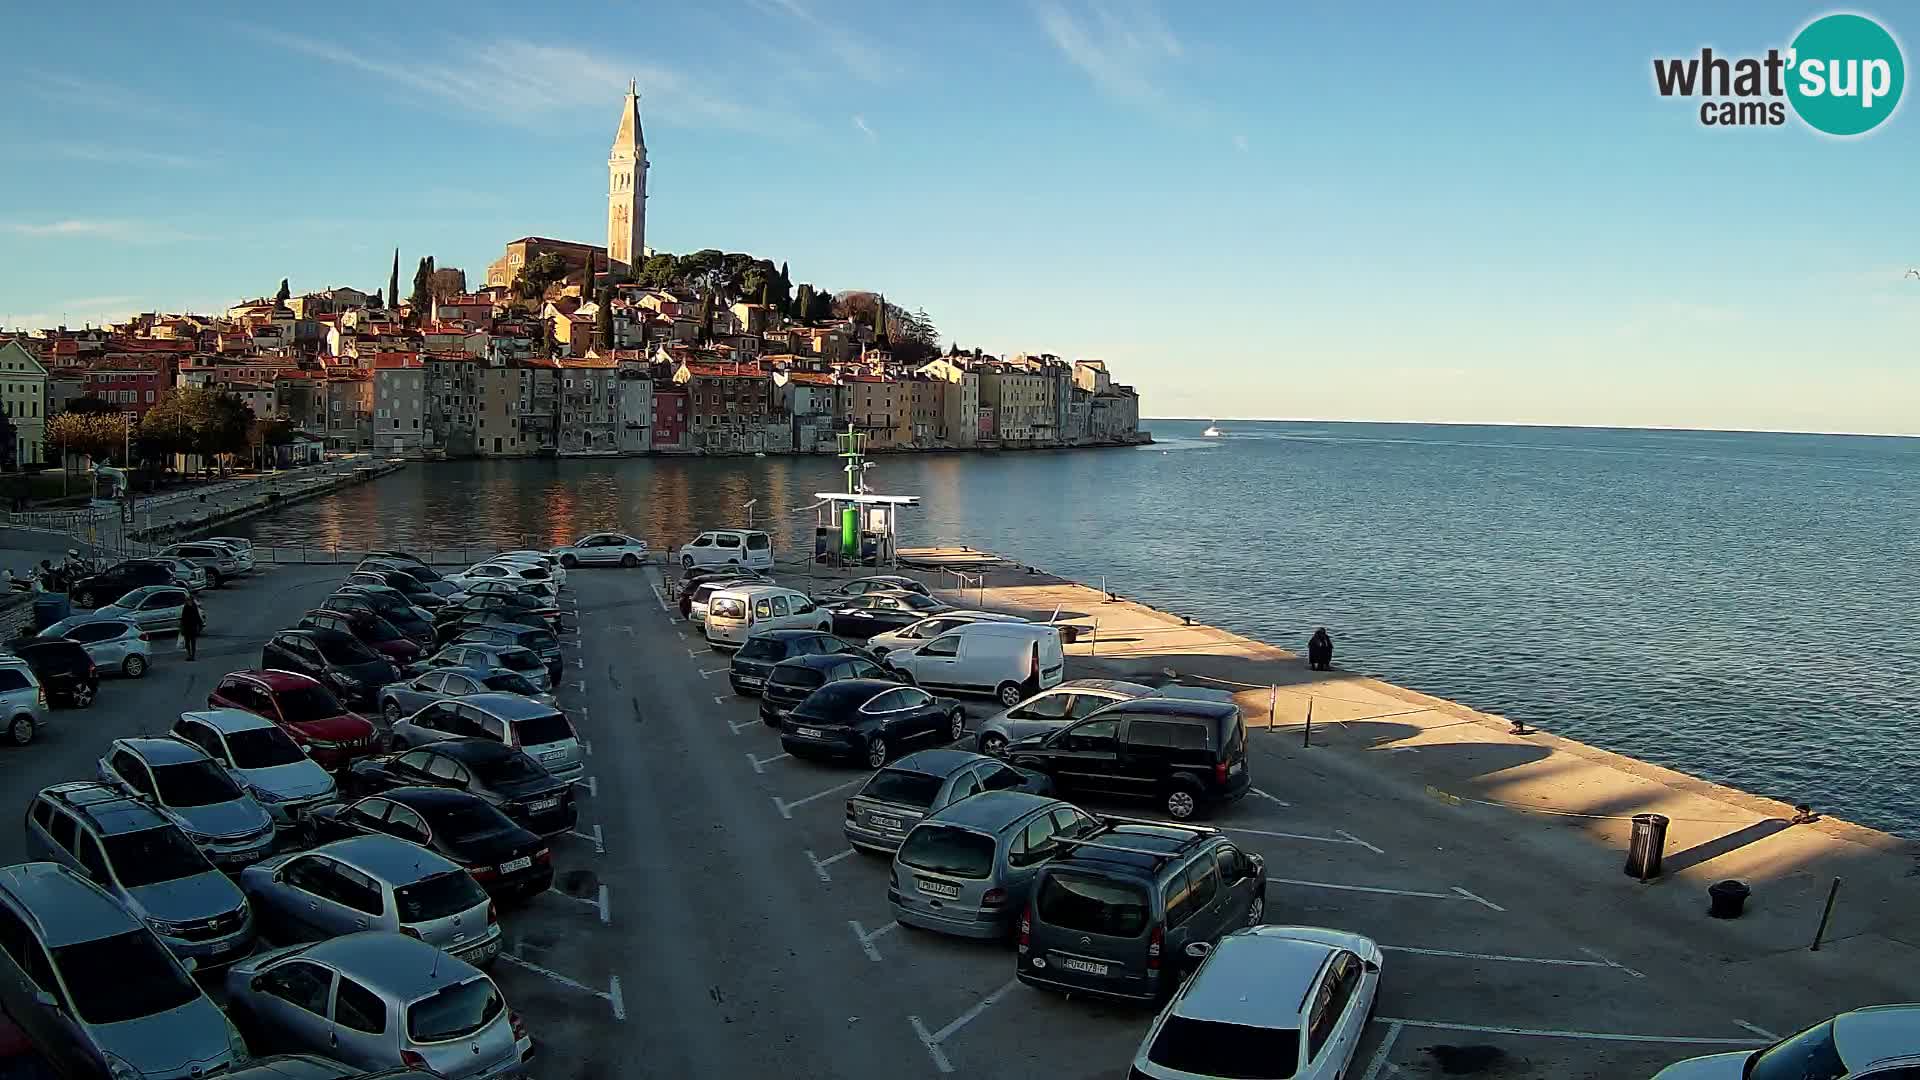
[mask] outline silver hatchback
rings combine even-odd
[[[1045,776],[1019,770],[986,756],[954,749],[928,749],[909,754],[875,773],[847,803],[843,833],[850,844],[857,849],[882,853],[894,853],[911,829],[924,818],[966,798],[988,791],[1008,790],[1047,794],[1053,785]]]
[[[585,774],[584,751],[569,720],[559,708],[518,694],[491,692],[433,702],[391,727],[391,746],[396,751],[447,739],[481,738],[523,751],[557,779],[573,782]]]
[[[99,778],[149,802],[177,826],[218,866],[231,871],[265,857],[273,849],[275,834],[273,818],[200,748],[173,738],[126,738],[113,740],[107,755],[98,761]]]
[[[895,919],[902,924],[977,939],[1009,938],[1040,866],[1059,849],[1058,834],[1083,828],[1092,818],[1065,801],[1022,792],[997,790],[967,798],[921,821],[907,836],[893,860],[888,897]]]

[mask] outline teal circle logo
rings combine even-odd
[[[1793,41],[1787,58],[1791,74],[1787,90],[1793,108],[1803,121],[1820,132],[1842,137],[1864,134],[1884,122],[1897,108],[1904,86],[1904,59],[1898,42],[1878,22],[1860,15],[1846,13],[1823,16],[1804,27]]]

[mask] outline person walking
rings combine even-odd
[[[1308,656],[1310,669],[1326,671],[1330,669],[1333,652],[1333,642],[1325,627],[1320,627],[1312,635],[1308,644]]]
[[[197,658],[197,641],[204,627],[204,619],[196,600],[189,596],[181,615],[181,638],[186,654],[186,659],[191,662]]]

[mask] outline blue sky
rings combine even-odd
[[[883,290],[968,346],[1105,358],[1156,415],[1697,426],[1920,433],[1920,281],[1901,276],[1920,261],[1914,105],[1862,140],[1834,141],[1799,127],[1714,130],[1652,89],[1652,57],[1765,52],[1828,7],[1764,3],[1632,6],[1243,3],[1187,5],[1120,0],[913,5],[805,0],[509,5],[338,4],[291,19],[264,5],[179,7],[115,2],[10,12],[10,102],[0,156],[0,324],[85,323],[144,308],[208,310],[276,287],[382,286],[393,247],[479,274],[507,240],[532,233],[604,242],[605,159],[626,79],[639,79],[652,164],[648,241],[663,251],[715,247],[789,261],[797,281]],[[1920,15],[1867,8],[1906,42],[1920,40]]]

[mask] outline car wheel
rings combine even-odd
[[[1024,699],[1024,692],[1021,686],[1017,683],[1009,681],[1001,683],[996,690],[996,698],[1004,707],[1011,708]]]
[[[1247,926],[1260,926],[1264,921],[1264,897],[1257,895],[1252,898],[1249,907],[1247,917]]]
[[[869,767],[877,769],[883,767],[888,759],[888,749],[885,738],[879,734],[869,738],[866,749],[866,760]]]
[[[630,569],[639,566],[639,561],[635,555],[629,552],[625,554],[621,557],[620,564],[622,567]]]
[[[84,608],[92,608],[96,606],[97,596],[91,589],[84,589],[75,593],[73,597],[74,604]]]
[[[979,742],[980,752],[996,758],[1004,758],[1007,751],[1007,739],[1002,735],[995,733],[989,733],[982,736]]]
[[[14,746],[26,746],[32,742],[36,732],[36,725],[33,717],[25,713],[14,716],[7,729],[7,739]]]
[[[694,559],[690,556],[682,556],[682,563],[683,569],[691,569],[695,564]]]
[[[71,697],[71,705],[76,708],[88,708],[93,704],[96,692],[95,686],[90,683],[83,683],[73,690]]]
[[[213,588],[217,589],[222,587],[224,579],[218,571],[208,569],[207,573],[209,585]]]
[[[147,670],[147,661],[141,655],[131,655],[126,657],[122,664],[123,672],[128,678],[141,678]]]
[[[562,556],[559,561],[561,566],[570,570],[578,566],[578,560],[574,555],[569,553]]]
[[[1193,817],[1198,809],[1198,798],[1195,789],[1189,784],[1180,784],[1169,789],[1165,795],[1163,804],[1166,812],[1173,820],[1183,821]]]
[[[948,729],[951,743],[961,741],[965,733],[965,720],[963,712],[956,708],[950,715]]]
[[[401,720],[401,711],[396,701],[390,699],[383,706],[383,713],[390,727]]]

